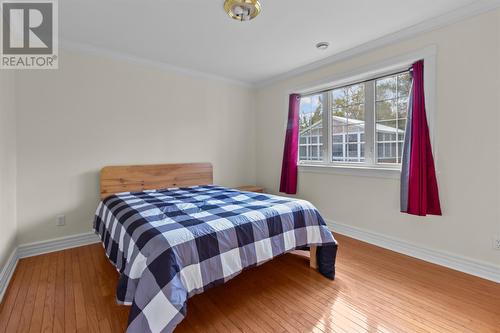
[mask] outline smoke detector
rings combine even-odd
[[[325,50],[329,47],[329,43],[327,42],[320,42],[316,44],[316,48],[320,50]]]

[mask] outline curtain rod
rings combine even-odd
[[[353,85],[364,83],[371,81],[387,76],[398,75],[407,72],[412,72],[412,67],[410,67],[410,68],[389,74],[376,77],[373,78],[355,82],[343,85],[344,86],[326,88],[318,91],[315,91],[303,94],[298,94],[300,98],[324,93],[332,90],[344,88]]]

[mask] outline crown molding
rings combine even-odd
[[[424,21],[409,27],[373,40],[347,50],[340,52],[328,57],[281,74],[279,74],[268,79],[255,82],[254,84],[257,88],[268,86],[274,83],[329,65],[366,53],[391,44],[414,37],[420,34],[432,31],[474,16],[496,9],[500,6],[500,0],[480,0],[468,5],[464,6],[447,13]]]
[[[213,74],[173,65],[163,62],[151,60],[146,58],[140,57],[125,53],[114,51],[106,48],[98,47],[89,44],[74,42],[65,39],[61,40],[59,45],[60,49],[79,54],[85,54],[95,56],[99,56],[119,60],[130,63],[174,73],[186,75],[195,78],[208,80],[212,80],[224,83],[250,88],[255,86],[251,83],[237,80]]]

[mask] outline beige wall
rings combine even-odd
[[[252,90],[247,87],[231,84],[221,81],[195,77],[119,60],[89,55],[78,55],[66,52],[61,54],[60,70],[50,71],[27,71],[18,74],[18,110],[18,210],[19,240],[21,244],[90,231],[93,217],[98,200],[98,170],[107,165],[189,162],[213,162],[215,183],[224,185],[255,184],[255,140]],[[54,220],[58,214],[66,214],[67,223],[66,227],[57,227]]]
[[[15,132],[16,126],[15,122],[14,83],[13,72],[2,70],[0,73],[0,272],[16,245],[16,234],[17,230],[16,215],[16,136]]]
[[[492,249],[492,237],[500,232],[499,211],[499,179],[500,175],[499,152],[499,88],[500,44],[499,33],[500,11],[496,10],[449,26],[372,52],[260,88],[257,92],[257,183],[277,193],[279,181],[287,107],[287,94],[294,88],[358,68],[435,44],[438,48],[437,63],[437,105],[435,126],[440,191],[444,217],[417,218],[399,213],[399,180],[369,177],[350,176],[334,174],[299,173],[299,197],[312,201],[327,219],[430,248],[489,263],[500,264],[500,253]]]

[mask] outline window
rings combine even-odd
[[[365,95],[364,84],[356,84],[347,87],[336,89],[326,93],[331,102],[331,119],[333,140],[332,141],[332,161],[337,162],[365,162],[364,152],[365,138],[364,128],[365,118]]]
[[[376,127],[377,163],[383,163],[400,164],[401,161],[407,115],[407,111],[411,81],[410,73],[406,72],[401,74],[382,78],[375,80],[375,92]]]
[[[322,95],[314,95],[307,97],[301,98],[300,105],[300,125],[299,152],[300,160],[315,161],[322,161],[324,157],[323,134],[323,124],[322,120],[323,116],[323,100]]]
[[[409,71],[405,71],[359,83],[349,85],[302,97],[300,107],[299,146],[299,161],[303,163],[317,163],[337,165],[381,166],[398,167],[401,161],[406,124],[411,78]]]

